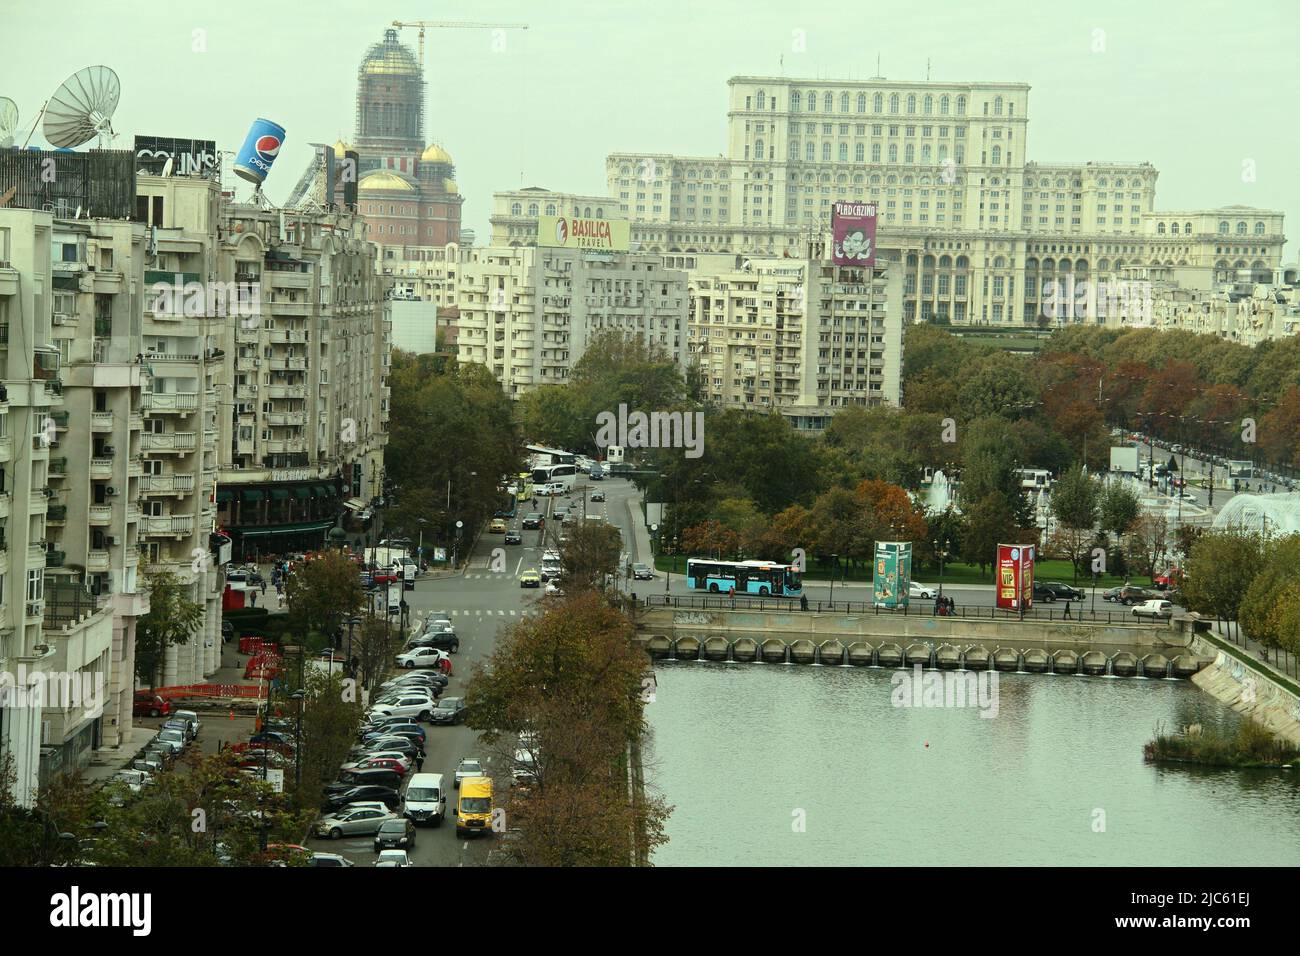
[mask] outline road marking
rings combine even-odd
[[[498,612],[497,612],[499,616],[504,616],[505,613],[504,610],[498,610]]]
[[[520,573],[521,566],[522,566],[523,557],[522,554],[516,568],[515,575],[517,578]]]

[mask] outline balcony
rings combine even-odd
[[[185,392],[163,393],[147,391],[142,394],[141,406],[143,410],[151,413],[170,412],[188,413],[197,410],[198,404],[198,392]]]
[[[307,368],[307,359],[304,357],[274,357],[269,360],[269,366],[272,370],[281,371],[305,371]]]
[[[86,569],[89,571],[108,571],[110,566],[110,556],[108,550],[104,549],[102,550],[91,550],[87,552]]]
[[[142,518],[140,525],[140,532],[145,535],[152,536],[170,536],[179,537],[186,536],[192,533],[194,528],[194,519],[192,515],[172,515],[168,516],[146,516]]]
[[[0,438],[0,462],[7,462],[11,460],[13,451],[12,444],[12,439],[8,437]]]
[[[301,385],[269,385],[266,388],[267,397],[274,399],[283,399],[287,398],[306,399],[306,387]]]
[[[236,344],[250,344],[255,345],[259,343],[261,333],[259,328],[245,328],[241,327],[236,330]]]
[[[66,522],[67,514],[67,505],[49,505],[47,512],[47,524],[62,524]]]
[[[49,550],[45,553],[46,557],[46,568],[57,567],[63,567],[66,556],[65,552],[60,550]]]
[[[111,432],[113,429],[113,413],[106,411],[95,411],[91,413],[91,432]]]
[[[197,438],[195,432],[173,432],[160,434],[145,433],[141,437],[141,447],[144,452],[172,452],[183,453],[195,450]]]
[[[143,478],[142,490],[143,494],[169,494],[182,495],[192,493],[194,487],[195,479],[193,474],[171,474],[169,475],[150,475]]]
[[[91,525],[104,525],[111,524],[112,518],[112,505],[108,504],[92,504],[89,508],[88,518]]]
[[[140,477],[143,473],[143,464],[141,458],[135,457],[128,460],[128,466],[127,473],[129,477]]]
[[[70,413],[66,409],[62,409],[51,412],[49,416],[55,423],[57,430],[66,430],[68,426]]]
[[[127,547],[124,552],[124,561],[127,566],[133,566],[138,564],[139,560],[139,550],[135,547]]]
[[[243,401],[256,401],[258,398],[258,388],[254,385],[240,385],[235,387],[235,399]]]
[[[151,351],[143,354],[147,364],[157,363],[197,363],[200,357],[198,354],[163,352]]]
[[[67,462],[67,457],[49,458],[48,469],[48,477],[53,478],[66,478]]]
[[[109,479],[113,477],[113,459],[109,458],[92,458],[90,462],[89,470],[91,479]]]
[[[308,340],[308,333],[304,330],[274,330],[269,333],[269,342],[277,344],[295,344],[306,343]]]
[[[267,424],[274,426],[304,426],[306,417],[304,412],[271,412],[266,415]]]

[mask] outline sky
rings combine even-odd
[[[726,80],[744,74],[854,79],[880,74],[894,81],[933,80],[1030,83],[1028,158],[1039,162],[1150,161],[1158,170],[1156,210],[1175,211],[1238,204],[1284,211],[1288,236],[1300,233],[1300,126],[1293,117],[1300,86],[1300,24],[1294,0],[1123,2],[1099,1],[1086,6],[988,0],[927,0],[923,3],[747,0],[453,0],[414,2],[235,0],[205,6],[124,0],[0,0],[0,93],[17,101],[24,138],[43,102],[69,74],[86,65],[104,63],[119,73],[123,93],[114,120],[118,148],[129,148],[134,134],[214,139],[220,149],[237,150],[252,120],[264,116],[286,127],[286,142],[264,188],[272,201],[283,202],[312,157],[310,142],[350,141],[354,131],[356,69],[366,50],[394,20],[430,19],[528,23],[528,30],[429,30],[426,34],[426,139],[441,143],[455,158],[466,224],[486,240],[492,192],[526,185],[604,195],[604,157],[614,150],[713,155],[725,150]],[[401,33],[414,50],[416,30]],[[1298,258],[1293,238],[1284,260]]]

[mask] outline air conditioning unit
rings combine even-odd
[[[67,317],[61,314],[55,313],[52,317],[52,324],[57,326],[66,324]]]
[[[121,537],[117,535],[111,535],[107,537],[107,541],[110,546],[117,546],[121,544]]]
[[[107,486],[105,489],[105,495],[109,497],[115,496],[119,493],[115,486]]]
[[[38,601],[34,602],[27,602],[26,609],[27,616],[32,617],[41,616],[43,608],[42,602]]]
[[[111,445],[103,445],[102,448],[102,452],[104,457],[112,457],[115,453],[115,447]]]

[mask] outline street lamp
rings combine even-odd
[[[458,552],[459,542],[463,527],[463,521],[457,520],[455,523],[456,532],[453,550],[452,570],[457,567],[458,559]]]
[[[942,599],[943,593],[944,561],[949,556],[950,540],[945,540],[942,550],[937,541],[933,542],[933,548],[939,560],[939,581],[938,596]]]
[[[304,689],[300,689],[291,694],[291,699],[297,702],[298,707],[296,736],[295,737],[295,793],[301,793],[302,726],[304,704],[306,695]],[[305,653],[305,647],[300,647],[300,655]]]
[[[830,588],[830,603],[833,610],[833,599],[834,577],[834,569],[838,568],[838,554],[834,553],[832,555],[833,563],[833,567]]]
[[[347,622],[348,628],[347,663],[349,674],[355,681],[356,675],[352,663],[353,659],[352,648],[353,631],[354,627],[362,623],[360,618],[354,616],[349,618]]]

